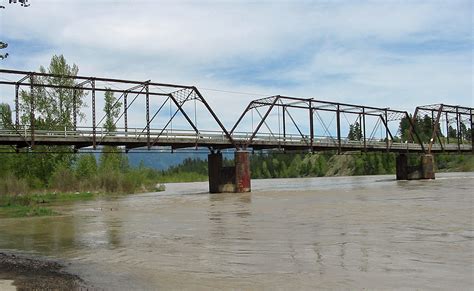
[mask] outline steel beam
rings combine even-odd
[[[364,148],[364,152],[367,152],[366,135],[366,127],[365,112],[365,108],[362,108],[362,115],[363,131],[363,140]]]
[[[19,123],[20,125],[19,118],[19,86],[17,83],[15,86],[15,127],[18,131],[19,127]]]
[[[77,127],[77,91],[75,88],[73,91],[73,130],[76,131]]]
[[[337,122],[337,131],[338,149],[338,153],[339,155],[342,151],[341,134],[340,122],[340,118],[339,103],[337,106],[336,116]]]
[[[35,145],[35,107],[34,88],[34,76],[30,74],[30,122],[31,142],[31,148],[33,149]]]
[[[128,92],[125,92],[124,95],[124,105],[123,103],[124,109],[124,113],[123,111],[124,119],[124,127],[126,134],[128,131],[128,112],[127,114],[128,107],[127,102]]]
[[[283,137],[285,143],[286,141],[286,114],[285,110],[286,112],[286,108],[287,107],[283,106],[282,116],[283,126]]]
[[[460,152],[461,139],[460,124],[460,119],[459,110],[460,109],[456,108],[456,119],[457,133],[457,137],[458,151]]]
[[[437,113],[436,120],[436,121],[433,120],[434,118],[434,111],[432,111],[432,115],[433,130],[431,138],[429,142],[428,150],[428,154],[431,154],[431,150],[434,143],[434,138],[436,137],[439,126],[438,126],[442,113],[443,109],[443,105],[440,105],[440,106]]]
[[[310,99],[309,104],[309,121],[310,139],[310,143],[311,151],[313,151],[314,136],[314,132],[313,113],[312,103]]]
[[[470,123],[471,139],[471,143],[472,153],[474,153],[474,130],[473,115],[473,111],[474,110],[470,109]]]
[[[122,93],[126,92],[134,94],[145,94],[144,92],[140,91],[132,91],[125,89],[126,90],[107,88],[101,88],[97,87],[93,89],[97,92],[106,92],[108,91],[116,93]],[[52,85],[50,84],[35,84],[35,87],[51,88],[62,89],[74,89],[78,87],[74,86]],[[168,93],[149,92],[150,97],[151,96],[168,96]],[[16,83],[17,82],[5,81],[0,81],[0,86],[1,84],[6,85],[15,85]],[[82,87],[81,90],[90,91],[92,91],[92,88],[84,87]],[[29,86],[29,84],[21,83],[23,84],[18,84],[21,86]]]
[[[48,77],[68,79],[81,80],[85,80],[94,79],[98,82],[126,83],[127,84],[143,84],[143,81],[138,81],[122,79],[106,78],[95,77],[79,76],[61,75],[45,73],[34,72],[15,70],[0,69],[0,73],[10,74],[29,75]],[[150,82],[149,85],[152,86],[164,87],[179,88],[185,88],[192,89],[194,86],[187,86],[174,84],[164,83],[160,83]]]
[[[146,99],[146,122],[147,140],[147,148],[150,149],[150,121],[149,106],[150,108],[149,101],[149,88],[148,84],[145,85]]]
[[[389,146],[388,131],[389,131],[388,124],[388,116],[387,109],[385,109],[385,126],[386,132],[385,136],[386,142],[387,152],[389,152]]]
[[[448,112],[445,112],[446,124],[446,139],[448,145],[449,143],[449,125]]]
[[[93,148],[95,151],[96,147],[96,108],[95,83],[95,79],[92,79],[91,81],[92,93],[92,97],[91,95],[92,101],[91,100],[92,114],[92,121],[93,139]]]

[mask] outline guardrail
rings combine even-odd
[[[150,137],[159,141],[174,141],[174,142],[194,140],[207,144],[216,143],[222,144],[228,142],[228,140],[224,133],[219,131],[204,131],[196,132],[192,130],[164,129],[150,129]],[[294,134],[289,134],[283,135],[267,133],[262,133],[255,136],[251,145],[268,145],[283,146],[287,145],[296,146],[310,146],[311,142],[308,137]],[[104,127],[98,127],[95,132],[95,136],[98,143],[106,139],[114,139],[125,138],[135,140],[143,140],[147,138],[147,133],[141,128],[118,128],[112,132],[108,132]],[[72,139],[84,137],[93,138],[94,132],[91,127],[79,127],[75,130],[66,129],[62,130],[40,130],[36,129],[34,132],[35,139],[44,138],[52,139],[57,138],[70,138]],[[366,139],[364,144],[364,140],[356,141],[345,138],[341,140],[341,147],[345,148],[364,149],[364,147],[386,149],[388,142],[375,139]],[[20,130],[8,129],[0,129],[0,138],[17,136],[28,140],[33,136],[28,126],[22,126]],[[315,136],[312,143],[313,147],[335,148],[339,148],[339,142],[336,138],[328,136]],[[419,144],[415,143],[401,142],[394,142],[389,139],[388,148],[394,150],[420,150],[423,148]],[[471,144],[442,144],[433,144],[432,149],[436,151],[447,150],[472,150]],[[231,137],[238,142],[244,142],[250,139],[252,132],[234,132]]]

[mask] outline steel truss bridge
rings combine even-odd
[[[230,148],[241,150],[259,150],[266,149],[316,151],[335,150],[341,153],[347,151],[413,152],[424,153],[447,152],[474,153],[473,107],[468,107],[440,104],[416,107],[413,113],[393,109],[318,100],[313,98],[303,98],[278,95],[252,100],[229,131],[225,127],[201,93],[196,87],[143,81],[81,76],[64,76],[35,72],[0,69],[0,85],[14,87],[14,120],[4,122],[0,130],[0,145],[12,146],[18,150],[25,148],[33,149],[38,145],[70,146],[76,149],[88,147],[95,149],[100,146],[123,146],[126,150],[138,148],[154,149],[163,145],[173,149],[205,147],[212,152]],[[72,101],[61,108],[72,118],[69,125],[52,128],[45,128],[39,124],[39,120],[44,119],[47,112],[38,109],[39,97],[51,91],[70,94]],[[105,116],[98,104],[103,102],[103,94],[108,91],[119,94],[114,105],[119,105],[120,113],[114,122],[114,131],[107,131],[104,126]],[[432,137],[428,143],[423,143],[417,119],[430,116]],[[402,119],[408,122],[408,138],[401,140],[398,125]],[[197,119],[198,112],[207,116],[205,122],[214,125],[212,129],[202,128]],[[358,124],[357,138],[348,139],[348,125]],[[90,103],[87,108],[78,101],[83,95]],[[176,121],[179,117],[183,121],[177,128]],[[26,115],[28,122],[22,120]],[[380,132],[382,137],[375,137]]]

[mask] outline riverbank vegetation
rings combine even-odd
[[[75,148],[64,146],[36,146],[32,149],[26,148],[20,149],[4,146],[0,148],[0,216],[22,216],[53,215],[54,211],[44,206],[52,203],[77,200],[91,199],[100,195],[158,191],[165,190],[162,183],[204,181],[208,179],[208,165],[205,159],[186,159],[179,165],[161,171],[142,166],[132,167],[123,149],[110,146],[99,147],[100,153],[76,152]],[[379,153],[354,153],[339,155],[334,152],[312,153],[288,153],[270,152],[251,155],[251,168],[252,178],[279,178],[390,174],[395,173],[395,154]],[[35,124],[36,130],[64,130],[64,128],[74,128],[76,120],[81,121],[87,117],[80,109],[86,107],[86,92],[80,90],[58,89],[58,85],[72,87],[76,86],[71,78],[58,78],[38,77],[34,83],[47,85],[48,88],[38,86],[33,89],[35,108],[35,115],[31,114],[32,97],[29,90],[20,92],[18,117],[20,124]],[[120,115],[122,104],[112,91],[105,91],[104,98],[102,125],[108,134],[115,134],[117,120]],[[438,171],[474,171],[474,158],[470,156],[439,154],[435,158]],[[76,76],[79,70],[76,65],[68,65],[63,55],[53,57],[48,68],[40,67],[40,72],[66,76]],[[413,120],[423,142],[428,142],[432,136],[433,119],[426,115]],[[0,102],[0,130],[18,130],[13,121],[12,110],[8,104]],[[471,131],[462,123],[459,132],[450,126],[446,138],[470,140]],[[406,141],[410,139],[408,119],[404,118],[400,123],[399,134],[395,138],[399,141]],[[356,122],[350,126],[348,139],[358,141],[362,139],[361,126]],[[231,165],[231,158],[223,162]],[[446,137],[440,135],[441,141]],[[414,155],[410,159],[418,159]]]
[[[142,167],[130,168],[127,157],[120,148],[108,146],[101,147],[102,152],[98,154],[88,153],[76,153],[72,147],[62,146],[35,146],[34,150],[27,148],[20,149],[4,146],[0,148],[0,211],[14,216],[37,215],[49,215],[54,213],[44,206],[48,203],[63,201],[88,199],[96,195],[131,193],[163,190],[164,185],[159,185],[158,172]],[[30,91],[20,90],[19,95],[19,104],[18,119],[21,124],[35,124],[35,130],[61,130],[65,128],[73,128],[76,120],[84,120],[85,114],[79,109],[86,107],[85,92],[79,89],[67,90],[57,87],[57,85],[75,87],[74,81],[69,78],[60,78],[36,77],[34,83],[48,85],[52,88],[38,87],[33,88],[34,103]],[[104,128],[113,135],[115,124],[122,105],[110,90],[104,93]],[[53,57],[48,68],[40,67],[39,72],[65,76],[75,76],[78,72],[78,66],[68,64],[62,55]],[[0,129],[9,130],[17,130],[12,118],[12,110],[8,104],[2,103],[0,107]],[[35,105],[35,115],[31,115],[31,104]]]
[[[268,152],[266,153],[256,153],[251,155],[251,178],[256,179],[283,178],[312,177],[339,176],[395,174],[395,164],[396,154],[378,153],[350,153],[339,155],[334,152],[308,153],[290,153]],[[183,182],[206,181],[208,168],[207,160],[198,158],[192,159],[186,159],[182,164],[163,171],[159,171],[157,178],[164,182]],[[470,155],[442,154],[437,154],[435,157],[436,172],[463,171],[474,171],[474,156]],[[409,156],[411,165],[419,163],[420,155],[414,154]],[[224,164],[232,164],[232,155],[229,158],[224,160]]]

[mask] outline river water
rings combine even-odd
[[[64,216],[0,220],[0,248],[51,257],[66,262],[68,270],[79,275],[95,287],[109,289],[239,289],[390,288],[470,289],[474,284],[474,173],[437,174],[437,179],[432,181],[395,181],[392,176],[381,176],[252,180],[253,192],[244,194],[207,194],[207,183],[190,183],[168,184],[165,192],[131,195],[117,198],[76,203],[59,207]]]

